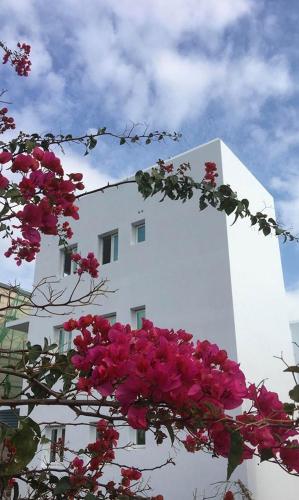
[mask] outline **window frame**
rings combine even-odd
[[[46,434],[49,440],[48,459],[50,463],[56,463],[61,464],[64,459],[64,451],[66,431],[66,425],[56,425],[54,426],[49,426],[47,429]],[[63,447],[59,450],[55,449],[56,444],[61,438]],[[53,432],[56,432],[55,442],[52,438]],[[54,442],[54,447],[53,445]]]
[[[145,219],[143,219],[132,223],[132,242],[133,244],[137,244],[144,243],[146,240],[146,226]],[[144,239],[139,240],[139,229],[143,227],[144,229]]]
[[[99,235],[100,242],[100,246],[101,264],[104,265],[119,261],[119,233],[118,229],[115,229],[115,230]],[[109,260],[104,259],[105,241],[105,240],[109,238],[110,238],[110,248],[109,252],[110,256],[109,255]]]
[[[133,449],[145,449],[147,445],[146,442],[146,430],[138,429],[134,429],[131,427],[129,427],[129,438],[130,448]],[[140,431],[144,432],[144,443],[140,444],[138,442],[138,432],[140,432]]]
[[[142,306],[131,308],[132,322],[132,323],[134,326],[134,328],[138,329],[138,330],[142,328],[142,319],[145,318],[146,318],[146,306],[144,305]],[[144,315],[140,317],[140,313],[143,313]]]
[[[102,317],[109,321],[111,326],[115,324],[117,321],[117,314],[115,313],[110,313],[108,314],[103,314]],[[112,324],[111,322],[112,319]]]
[[[64,277],[70,276],[74,274],[76,274],[75,273],[77,269],[77,264],[74,260],[73,262],[70,258],[70,271],[69,273],[65,271],[65,265],[67,252],[69,254],[78,252],[78,244],[74,244],[66,247],[61,248],[61,256],[62,254],[61,263],[61,272],[60,274]]]
[[[68,332],[64,330],[63,326],[57,327],[55,327],[55,340],[57,341],[58,347],[58,352],[61,354],[66,354],[72,349],[73,341],[73,336],[72,332]],[[61,338],[63,332],[64,340],[62,344]],[[65,342],[65,338],[67,335],[67,342]]]

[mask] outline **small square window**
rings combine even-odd
[[[115,232],[110,234],[101,237],[102,255],[102,264],[106,264],[118,260],[118,232]]]
[[[145,447],[146,445],[146,431],[142,429],[137,429],[129,428],[129,441],[133,447],[137,447],[135,448],[141,447]]]
[[[60,354],[65,354],[70,350],[72,349],[72,332],[68,332],[63,329],[64,328],[61,328],[57,329],[57,337],[58,349]]]
[[[47,431],[48,438],[50,442],[49,445],[49,462],[62,462],[64,458],[65,436],[65,426],[58,426],[56,427],[49,427]]]
[[[116,323],[116,313],[110,313],[112,314],[103,315],[103,317],[109,321],[110,325],[112,325]]]
[[[63,261],[63,276],[68,276],[75,273],[77,266],[76,262],[74,262],[71,258],[72,254],[77,252],[77,245],[73,245],[62,249]]]

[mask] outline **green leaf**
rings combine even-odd
[[[68,476],[63,476],[58,482],[55,487],[54,492],[55,494],[59,494],[64,493],[70,490],[71,488],[71,486],[70,481]]]
[[[237,431],[232,431],[231,434],[231,442],[230,449],[228,457],[227,474],[227,480],[229,480],[232,474],[241,461],[243,450],[243,440],[239,432]]]
[[[169,423],[170,424],[165,424],[165,426],[169,434],[172,445],[174,444],[175,437],[173,429],[171,424]]]
[[[242,199],[241,202],[245,208],[246,209],[248,209],[249,205],[249,200],[247,199]]]
[[[123,137],[121,137],[120,140],[120,145],[122,145],[126,143],[126,139]]]
[[[42,349],[40,345],[34,345],[27,349],[29,350],[28,357],[31,362],[36,360],[40,355],[42,351]]]
[[[99,498],[94,495],[90,493],[87,493],[86,497],[85,495],[85,500],[99,500],[97,499]]]
[[[89,141],[89,148],[90,150],[94,148],[97,144],[97,140],[92,136],[90,136]]]
[[[206,208],[208,207],[208,203],[205,201],[204,197],[201,197],[199,201],[199,207],[200,211],[202,211]]]
[[[271,449],[262,449],[260,452],[260,456],[261,462],[269,460],[274,457],[273,452]]]
[[[299,402],[299,385],[297,384],[293,389],[289,391],[289,395],[292,400],[296,402]]]
[[[296,409],[296,405],[293,403],[284,403],[284,409],[285,413],[287,413],[289,415],[293,415],[293,414]]]
[[[231,196],[231,195],[233,192],[231,188],[227,185],[221,185],[220,187],[219,185],[218,191],[222,194],[226,196]]]
[[[271,228],[268,226],[264,226],[262,230],[263,230],[263,234],[266,236],[270,234],[271,232]]]
[[[25,147],[27,152],[30,153],[31,153],[35,146],[36,146],[36,142],[32,140],[28,140],[27,142],[26,140]]]
[[[8,464],[5,469],[5,473],[8,475],[12,475],[16,474],[24,469],[29,463],[33,458],[36,452],[39,440],[35,432],[32,428],[31,423],[33,422],[30,418],[30,421],[22,421],[19,427],[15,432],[11,439],[12,443],[16,448],[16,453],[14,459],[14,461]]]

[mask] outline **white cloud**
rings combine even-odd
[[[79,172],[83,174],[84,184],[87,191],[92,190],[98,187],[104,186],[108,182],[114,182],[116,179],[103,171],[99,168],[98,170],[94,165],[94,161],[91,156],[83,156],[72,151],[67,151],[67,154],[65,156],[61,154],[59,156],[64,169],[66,173]]]
[[[299,283],[298,286],[294,288],[294,289],[287,292],[287,298],[288,316],[290,321],[299,321]]]
[[[291,174],[287,172],[282,172],[282,176],[277,176],[272,178],[271,185],[274,189],[280,193],[280,197],[276,203],[280,220],[293,234],[298,235],[299,233],[299,174]]]
[[[33,70],[26,82],[25,97],[14,114],[18,127],[27,131],[47,132],[55,127],[55,131],[68,129],[82,130],[82,122],[86,117],[93,116],[92,126],[96,126],[94,115],[100,110],[103,118],[120,126],[131,121],[148,123],[156,128],[181,129],[185,126],[197,127],[210,105],[215,105],[222,123],[239,127],[249,119],[258,122],[248,132],[248,136],[260,149],[266,144],[271,158],[297,143],[299,135],[295,117],[286,115],[270,130],[258,121],[263,112],[263,107],[271,97],[282,103],[296,92],[292,69],[286,53],[264,51],[263,35],[274,38],[279,24],[277,16],[269,12],[265,18],[265,29],[262,35],[255,30],[261,4],[255,0],[173,0],[170,4],[164,0],[140,0],[132,5],[132,0],[90,0],[83,9],[81,0],[63,0],[55,4],[55,13],[51,4],[29,0],[12,0],[3,4],[1,15],[5,19],[1,35],[12,47],[17,40],[31,42]],[[83,171],[88,190],[105,183],[107,179],[107,166],[116,161],[116,156],[109,156],[104,147],[94,156],[84,158],[71,151],[61,159],[69,171]],[[292,176],[292,189],[288,190],[289,201],[283,200],[279,205],[281,217],[286,224],[299,229],[297,217],[299,206],[299,182]],[[234,29],[238,28],[241,22],[247,22],[248,33],[252,29],[250,44],[243,43],[243,33],[234,40]],[[17,96],[22,95],[21,83],[16,83]],[[104,159],[102,164],[96,163],[95,158]]]

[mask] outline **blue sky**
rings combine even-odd
[[[169,143],[152,147],[124,147],[105,141],[90,156],[83,158],[81,149],[68,149],[64,161],[65,166],[84,172],[89,187],[100,185],[109,178],[117,178],[154,163],[160,157],[166,158],[217,137],[221,137],[259,179],[275,196],[279,219],[295,233],[299,232],[299,170],[298,166],[299,136],[298,106],[299,102],[298,66],[299,60],[299,6],[296,0],[277,0],[172,0],[171,5],[168,1],[96,0],[63,0],[54,3],[29,0],[10,0],[1,4],[2,29],[1,38],[13,47],[19,40],[31,43],[33,68],[29,79],[18,78],[6,67],[2,67],[2,87],[9,89],[8,99],[13,101],[10,109],[20,129],[31,132],[81,132],[104,125],[121,132],[130,122],[143,122],[156,129],[178,130],[184,134],[179,144]],[[299,246],[295,244],[282,245],[283,264],[291,318],[299,316]],[[17,277],[28,287],[32,276],[32,266],[24,266]],[[2,266],[1,280],[17,276],[13,265],[5,261]]]

